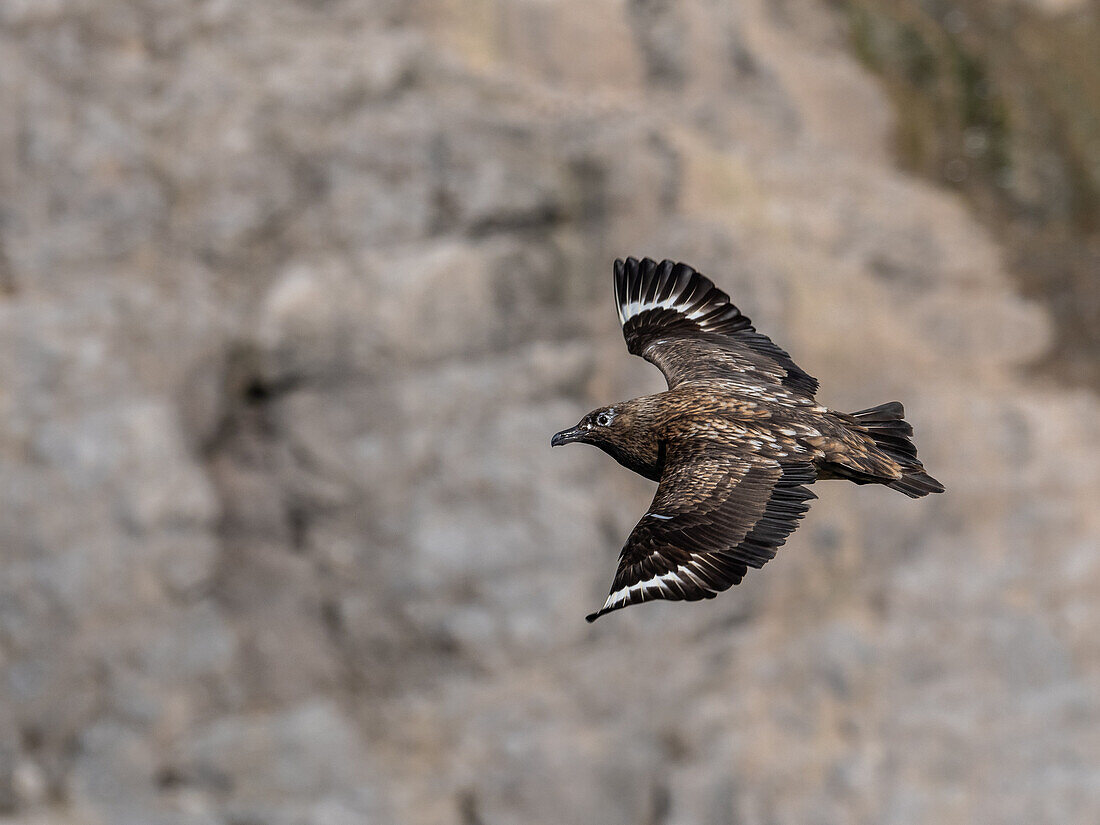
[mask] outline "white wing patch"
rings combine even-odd
[[[667,581],[675,579],[682,584],[686,584],[676,570],[664,574],[658,575],[613,592],[608,597],[603,608],[605,610],[626,603],[629,597],[643,594],[647,587],[656,587],[658,591],[665,592],[663,585]]]
[[[686,291],[691,287],[693,281],[689,278],[685,278],[682,284],[678,285],[669,296],[663,299],[654,298],[647,300],[641,295],[628,295],[624,301],[622,296],[616,294],[619,318],[622,325],[631,319],[646,311],[656,309],[676,309],[689,319],[696,320],[715,307],[706,303],[687,312],[680,304],[681,299]],[[640,289],[644,280],[640,278],[633,281],[630,285]]]
[[[648,597],[657,597],[661,594],[671,594],[664,584],[670,581],[675,581],[683,587],[697,587],[705,592],[705,597],[712,597],[717,591],[705,584],[692,568],[694,561],[684,565],[678,565],[676,569],[650,578],[612,592],[607,598],[601,612],[635,602],[635,596],[641,596],[643,600]],[[647,592],[647,588],[651,588],[651,592]]]

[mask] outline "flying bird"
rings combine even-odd
[[[659,483],[653,501],[627,539],[604,607],[586,617],[590,623],[606,613],[647,600],[707,600],[741,581],[749,567],[762,568],[796,527],[816,495],[806,486],[823,479],[846,479],[857,484],[881,484],[915,498],[945,491],[919,462],[902,404],[895,401],[850,414],[833,411],[814,400],[819,384],[751,323],[708,278],[681,262],[627,259],[614,262],[614,293],[628,351],[656,365],[666,378],[669,390],[592,410],[574,427],[554,434],[551,446],[575,442],[596,445],[630,470]]]

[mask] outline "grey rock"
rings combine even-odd
[[[999,251],[958,201],[897,171],[889,151],[891,115],[882,92],[849,54],[834,8],[818,3],[425,2],[3,3],[0,11],[0,235],[0,813],[11,823],[455,823],[1081,823],[1100,820],[1096,730],[1100,715],[1100,471],[1089,449],[1100,406],[1094,393],[1057,388],[1018,369],[1050,344],[1048,319],[1013,292]],[[610,300],[610,260],[627,254],[682,258],[701,268],[823,384],[822,400],[840,410],[903,399],[925,460],[949,494],[915,503],[886,490],[830,484],[776,560],[713,603],[642,606],[587,626],[582,619],[606,594],[619,547],[653,489],[592,450],[549,451],[548,436],[596,405],[663,388],[659,374],[625,352]]]

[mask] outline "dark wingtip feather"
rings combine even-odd
[[[924,472],[907,473],[900,479],[886,485],[891,488],[902,492],[912,498],[920,498],[933,493],[945,493],[945,488],[939,481]]]
[[[620,610],[628,604],[619,604],[611,607],[604,607],[597,611],[589,614],[585,618],[586,622],[590,624],[595,622],[599,618],[611,612],[618,610]]]
[[[849,414],[855,418],[860,419],[861,423],[884,423],[904,419],[905,412],[903,404],[898,401],[892,401],[880,405]]]

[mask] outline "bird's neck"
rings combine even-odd
[[[664,443],[653,434],[642,432],[627,442],[611,444],[599,444],[600,447],[623,466],[653,481],[659,481],[663,470],[665,452]]]

